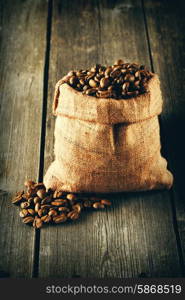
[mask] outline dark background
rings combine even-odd
[[[2,277],[110,277],[184,277],[185,233],[185,175],[185,149],[184,145],[185,105],[185,45],[184,40],[185,32],[184,1],[135,0],[103,1],[61,0],[0,0],[0,7],[0,128],[0,271]],[[163,153],[168,158],[169,166],[175,177],[173,189],[169,191],[157,191],[142,193],[114,195],[112,208],[104,211],[85,213],[77,223],[58,226],[48,226],[37,232],[31,227],[23,225],[18,215],[18,209],[11,205],[11,197],[18,190],[22,189],[25,177],[40,180],[53,159],[54,121],[51,111],[55,83],[70,69],[88,67],[98,62],[104,64],[112,64],[118,57],[128,61],[144,64],[160,75],[164,104],[164,109],[160,118]]]

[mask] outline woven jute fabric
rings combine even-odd
[[[53,107],[53,112],[56,116],[55,131],[55,144],[54,148],[55,160],[50,166],[44,178],[45,185],[49,188],[57,189],[74,192],[92,192],[103,193],[127,191],[141,191],[155,189],[169,189],[173,182],[173,176],[167,169],[167,162],[161,155],[161,149],[158,116],[162,110],[162,99],[159,80],[156,74],[149,80],[148,87],[148,92],[131,99],[121,100],[98,98],[84,95],[80,92],[76,91],[67,84],[61,84],[60,80],[56,86]]]

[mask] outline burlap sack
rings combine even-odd
[[[149,92],[132,99],[124,100],[106,99],[83,95],[66,84],[61,84],[60,80],[56,86],[54,102],[53,107],[54,113],[57,117],[55,127],[55,160],[50,166],[45,176],[44,181],[45,185],[54,189],[76,192],[110,192],[133,191],[170,188],[173,181],[173,176],[167,169],[167,161],[161,156],[160,149],[161,149],[160,140],[158,116],[161,112],[162,108],[162,99],[158,77],[155,74],[149,82]]]

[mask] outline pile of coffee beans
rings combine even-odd
[[[32,180],[28,180],[24,183],[28,191],[23,191],[17,192],[11,203],[19,205],[21,209],[19,214],[24,224],[31,224],[37,229],[41,228],[43,224],[52,223],[56,224],[65,222],[69,220],[76,220],[79,218],[82,211],[87,208],[102,209],[112,204],[109,200],[96,197],[92,196],[88,196],[60,191],[54,191],[50,189],[47,190],[43,183],[36,183]]]
[[[66,83],[75,89],[87,95],[94,96],[98,98],[107,98],[124,99],[128,99],[147,92],[147,86],[148,80],[154,75],[144,67],[145,66],[134,63],[124,63],[123,60],[119,59],[111,66],[106,67],[99,64],[95,65],[89,70],[70,71],[67,75],[62,78],[62,83]]]

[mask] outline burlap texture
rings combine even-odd
[[[92,192],[103,193],[127,191],[134,191],[170,188],[173,181],[173,176],[167,169],[167,162],[161,155],[160,151],[161,147],[160,140],[158,116],[162,110],[162,99],[159,80],[156,74],[149,81],[148,92],[135,98],[124,100],[98,98],[83,95],[66,84],[61,84],[60,80],[56,86],[53,107],[53,111],[56,116],[55,133],[55,145],[54,150],[55,156],[55,160],[50,166],[44,178],[44,182],[46,186],[55,189],[74,192]]]

